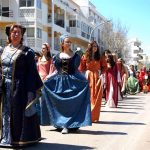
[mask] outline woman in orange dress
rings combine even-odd
[[[103,88],[102,79],[100,77],[100,67],[101,69],[100,60],[100,53],[99,48],[96,42],[97,41],[93,41],[93,42],[89,44],[87,49],[85,53],[82,57],[81,59],[81,63],[79,69],[81,72],[85,72],[85,75],[89,82],[90,90],[91,109],[92,115],[92,122],[98,122],[99,120],[100,114],[101,104],[103,93]]]
[[[37,63],[37,68],[40,76],[43,82],[53,73],[55,69],[53,64],[52,59],[50,52],[50,47],[48,43],[43,43],[41,52],[42,54],[41,58],[40,56]],[[42,96],[39,102],[40,102],[38,106],[39,107],[38,109],[40,120],[40,124],[43,125],[48,125],[50,124],[50,120],[49,119],[47,110],[46,103],[43,97],[43,94]]]

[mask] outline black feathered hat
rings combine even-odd
[[[22,31],[22,34],[23,36],[26,31],[26,28],[25,27],[21,25],[14,24],[12,25],[7,25],[5,29],[5,32],[8,37],[10,34],[10,29],[16,26],[20,27]]]

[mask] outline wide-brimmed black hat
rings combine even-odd
[[[5,32],[8,37],[10,34],[10,30],[12,27],[17,25],[21,27],[22,29],[22,34],[23,36],[26,31],[26,28],[24,26],[16,24],[12,24],[14,25],[7,25],[5,29]]]

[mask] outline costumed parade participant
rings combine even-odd
[[[43,43],[42,46],[41,55],[38,59],[37,64],[37,68],[40,76],[43,82],[54,72],[55,68],[53,64],[51,55],[50,51],[50,47],[48,43]],[[40,117],[40,124],[43,125],[50,125],[50,120],[49,118],[47,109],[45,99],[44,101],[44,96],[42,95],[40,99],[38,104],[37,104],[39,119]]]
[[[85,53],[86,54],[82,56],[82,58],[79,70],[82,72],[85,72],[85,75],[87,79],[89,82],[90,87],[90,91],[91,97],[90,95],[91,106],[92,118],[92,122],[98,122],[100,117],[100,112],[102,99],[103,93],[103,85],[102,78],[100,76],[101,67],[100,60],[100,53],[99,48],[96,42],[97,41],[92,41],[94,42],[91,42],[89,47],[87,49]]]
[[[1,106],[2,106],[0,119],[1,123],[0,125],[1,129],[0,146],[5,147],[18,147],[25,146],[37,143],[41,139],[41,135],[39,123],[35,107],[33,105],[26,110],[27,106],[31,104],[35,99],[39,91],[43,84],[38,73],[36,68],[36,64],[34,58],[34,53],[32,49],[23,45],[23,36],[26,30],[23,26],[15,24],[16,25],[6,26],[6,33],[8,37],[8,45],[4,49],[1,58],[2,79],[4,79],[3,90],[2,88]]]
[[[65,134],[74,130],[74,131],[81,127],[86,126],[90,126],[91,124],[90,96],[89,87],[89,86],[88,82],[83,75],[79,72],[78,68],[80,64],[80,56],[72,51],[71,48],[71,44],[70,37],[67,35],[63,35],[60,37],[61,51],[61,52],[53,57],[53,62],[57,71],[57,73],[52,76],[44,82],[44,88],[42,93],[45,95],[45,98],[48,109],[49,114],[51,121],[51,125],[58,129],[62,129],[62,134]]]
[[[128,78],[126,87],[127,91],[127,93],[132,95],[136,94],[140,92],[139,80],[136,78],[136,74],[134,69],[134,65],[130,65],[129,73],[129,77]]]
[[[105,75],[105,79],[104,83],[106,88],[106,102],[107,100],[106,106],[110,108],[116,108],[118,104],[119,94],[119,87],[121,84],[121,79],[119,70],[117,66],[116,62],[115,62],[112,54],[108,54],[107,57],[107,69]]]

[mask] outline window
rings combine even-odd
[[[83,22],[81,24],[81,29],[83,32],[88,34],[89,32],[89,26]]]
[[[6,1],[2,0],[4,1],[0,0],[0,15],[5,17],[9,17],[9,0],[4,0]]]
[[[42,30],[39,28],[37,28],[37,38],[42,38]]]
[[[76,27],[76,20],[70,20],[69,22],[69,26],[72,27]]]
[[[9,7],[2,7],[2,16],[7,17],[9,17]]]
[[[33,7],[34,5],[34,0],[27,0],[27,7]]]
[[[34,37],[34,32],[35,32],[34,28],[27,28],[27,37]]]
[[[0,4],[0,17],[2,14],[2,9]]]
[[[20,0],[20,7],[34,7],[34,0]]]
[[[77,27],[80,28],[80,21],[77,20]]]
[[[36,0],[36,7],[40,9],[41,9],[41,0]]]
[[[20,0],[20,7],[26,7],[26,0]]]

